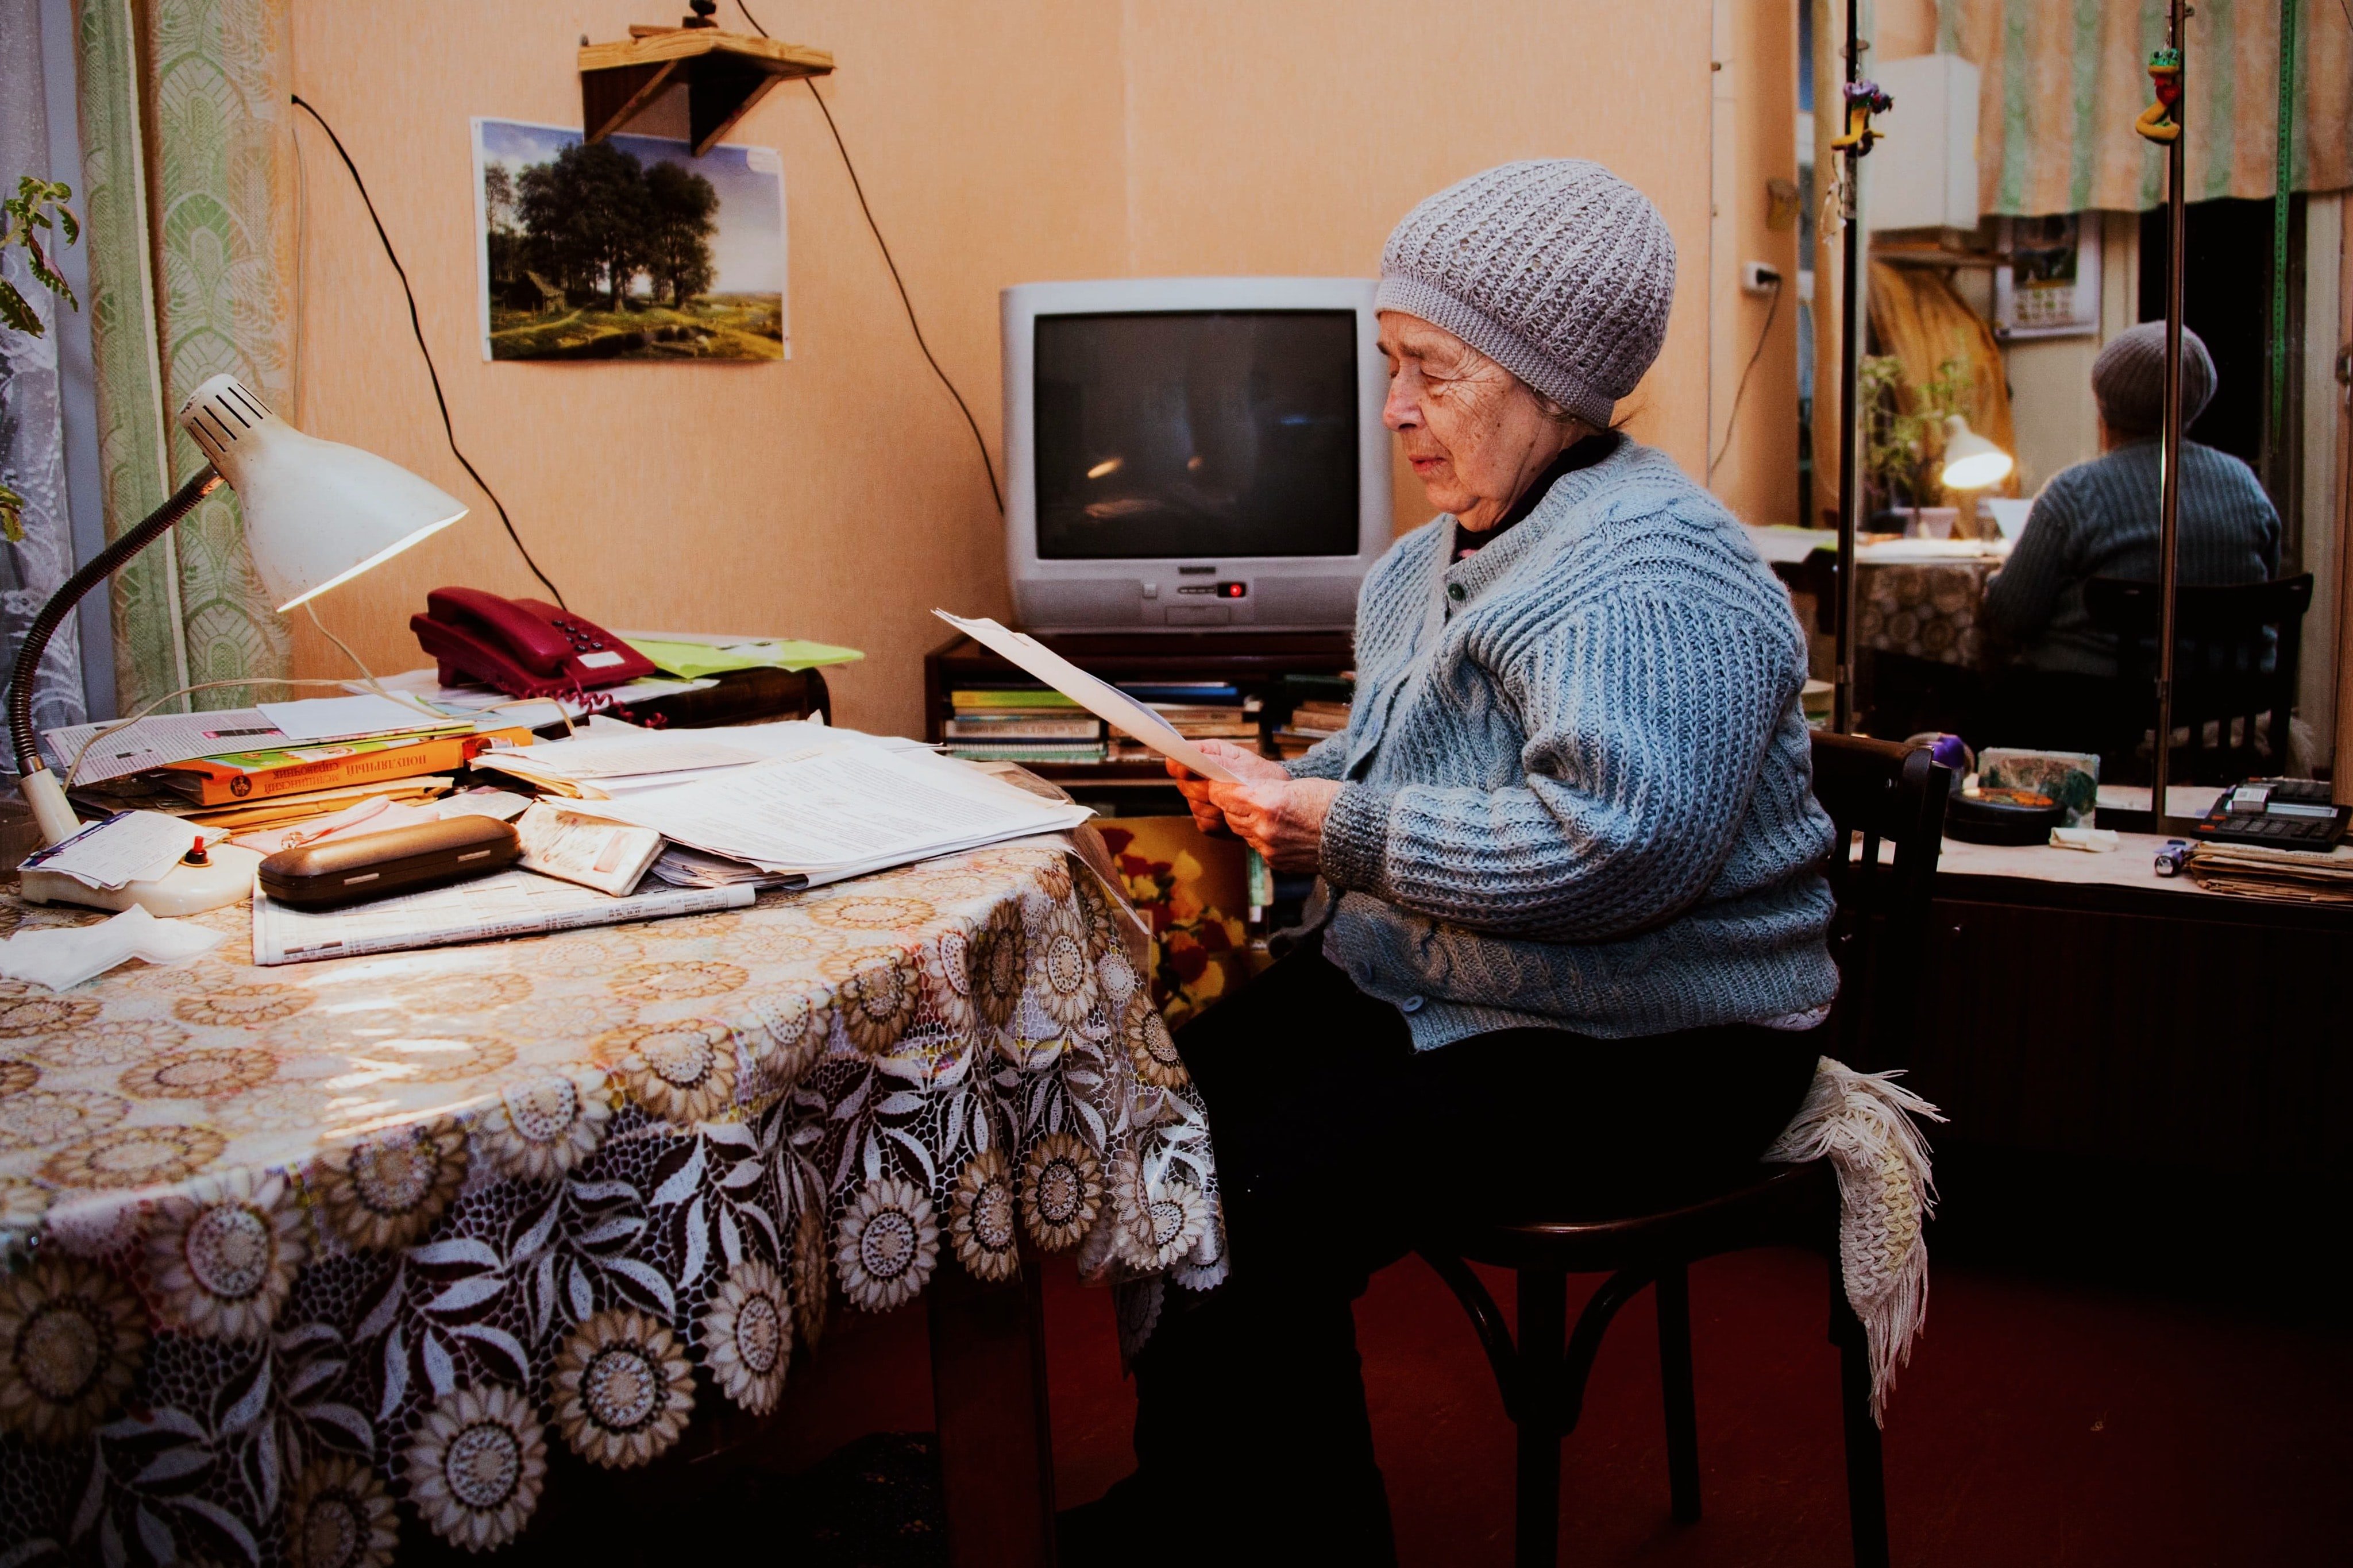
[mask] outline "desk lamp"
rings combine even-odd
[[[2014,458],[1986,437],[1972,431],[1963,415],[1949,415],[1945,421],[1944,463],[1939,476],[1942,485],[1948,489],[1978,489],[1998,483],[2013,469]]]
[[[59,843],[81,828],[63,785],[39,755],[32,717],[35,676],[48,642],[80,598],[186,517],[206,495],[226,481],[240,497],[246,542],[263,584],[281,613],[379,564],[463,516],[468,508],[438,487],[371,453],[303,435],[281,419],[232,377],[223,374],[202,384],[175,416],[209,461],[148,517],[84,564],[52,595],[30,625],[15,667],[7,713],[21,788],[47,846]],[[258,856],[231,845],[212,849],[206,866],[181,864],[164,876],[107,893],[58,873],[27,869],[22,878],[25,897],[119,910],[137,904],[158,915],[185,914],[235,902],[248,894]]]

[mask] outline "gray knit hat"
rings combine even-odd
[[[2164,321],[2141,322],[2111,339],[2095,359],[2091,374],[2093,391],[2103,419],[2116,435],[2132,438],[2158,434],[2162,425],[2166,329]],[[2214,394],[2218,381],[2214,364],[2202,340],[2185,325],[2182,331],[2182,402],[2184,428],[2194,422]]]
[[[1492,167],[1425,199],[1398,224],[1385,247],[1376,309],[1404,312],[1451,331],[1582,420],[1608,426],[1617,399],[1629,395],[1659,353],[1671,308],[1675,277],[1675,245],[1660,212],[1645,195],[1597,163],[1581,160],[1526,160]]]

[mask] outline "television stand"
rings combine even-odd
[[[1040,636],[1036,639],[1080,668],[1107,681],[1219,681],[1232,684],[1262,701],[1280,690],[1285,675],[1335,676],[1355,668],[1350,632],[1284,633],[1242,631],[1097,633]],[[1032,679],[1010,662],[960,634],[924,657],[925,739],[939,743],[951,713],[949,692],[964,682]],[[1164,764],[1156,761],[1026,764],[1037,774],[1075,793],[1174,789]],[[1283,715],[1261,712],[1261,741],[1273,720]]]

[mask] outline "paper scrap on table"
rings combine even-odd
[[[747,668],[772,668],[795,671],[856,661],[865,657],[860,650],[798,639],[713,637],[671,633],[622,633],[622,639],[664,671],[682,678],[697,678]]]
[[[663,837],[654,829],[579,816],[543,802],[531,805],[514,824],[522,849],[521,864],[528,869],[586,886],[616,897],[628,896],[663,847]]]
[[[80,927],[21,930],[0,944],[0,974],[63,991],[135,957],[158,965],[180,963],[210,951],[227,940],[223,933],[177,919],[159,919],[142,907],[134,906],[108,921]]]
[[[2052,847],[2090,852],[2105,852],[2117,850],[2120,846],[2120,838],[2116,830],[2080,826],[2053,827],[2051,831],[2050,843]]]
[[[64,726],[43,732],[43,751],[63,782],[70,772],[73,784],[95,784],[200,757],[229,753],[274,744],[287,739],[258,708],[185,714],[152,715],[128,722],[111,721]]]
[[[435,823],[443,817],[437,803],[406,803],[380,795],[333,813],[276,827],[256,829],[233,835],[229,842],[266,856],[331,838],[345,838]]]
[[[56,871],[100,890],[117,890],[132,881],[153,879],[165,874],[204,834],[178,817],[153,811],[126,811],[114,814],[85,826],[62,842],[29,854],[22,863],[26,868]]]
[[[480,785],[434,803],[443,819],[470,815],[488,816],[497,821],[511,821],[531,806],[532,798],[514,792]]]
[[[961,617],[939,608],[934,614],[1142,743],[1208,780],[1229,783],[1238,782],[1237,774],[1199,750],[1156,714],[1124,693],[1081,669],[1026,635],[1014,632],[989,617]]]
[[[258,705],[258,710],[291,742],[311,742],[354,739],[440,727],[455,727],[459,721],[423,704],[369,693],[340,698],[321,698]]]

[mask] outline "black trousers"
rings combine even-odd
[[[1810,1035],[1736,1026],[1614,1042],[1548,1028],[1501,1030],[1418,1053],[1396,1008],[1365,994],[1311,942],[1176,1036],[1208,1104],[1231,1258],[1229,1281],[1206,1295],[1172,1289],[1161,1322],[1136,1361],[1138,1472],[1127,1492],[1232,1523],[1226,1540],[1311,1553],[1303,1561],[1381,1563],[1394,1561],[1386,1498],[1374,1454],[1351,1308],[1374,1271],[1401,1258],[1451,1214],[1626,1213],[1688,1193],[1757,1158],[1793,1116],[1810,1081],[1820,1043]]]

